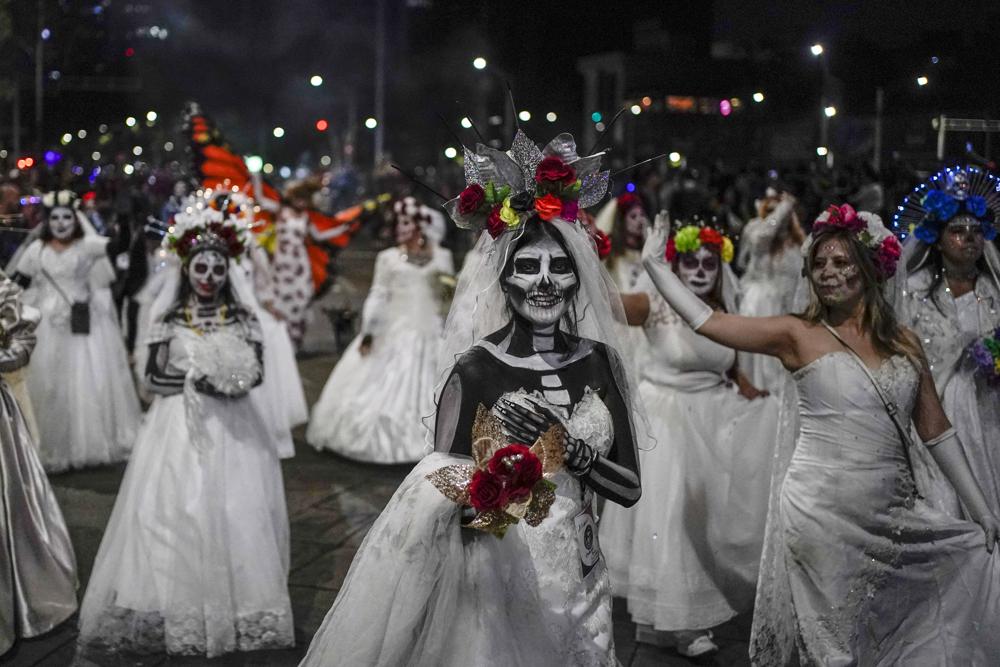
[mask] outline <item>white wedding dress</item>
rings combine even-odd
[[[434,414],[434,390],[443,323],[441,287],[437,278],[454,273],[451,252],[434,246],[430,261],[422,265],[409,262],[399,247],[382,250],[377,256],[372,287],[364,306],[362,332],[348,347],[330,376],[319,399],[313,407],[306,438],[314,448],[330,450],[356,460],[381,463],[404,463],[418,460],[427,453],[425,424]],[[365,333],[373,336],[371,352],[363,357],[359,349]]]
[[[914,496],[914,483],[895,427],[857,360],[844,351],[824,355],[793,373],[798,395],[799,438],[786,469],[782,460],[775,477],[751,640],[751,662],[762,667],[791,664],[846,665],[996,665],[1000,650],[1000,551],[986,552],[983,531],[974,523],[954,519]],[[899,355],[884,362],[874,375],[889,397],[899,406],[901,415],[910,415],[917,396],[918,374],[909,361]]]
[[[555,473],[556,500],[547,519],[534,528],[521,523],[511,527],[503,538],[459,526],[459,506],[444,497],[425,476],[450,464],[469,464],[469,458],[434,452],[420,461],[400,486],[364,540],[334,604],[312,642],[302,667],[341,665],[431,667],[460,666],[520,667],[531,665],[590,667],[616,666],[612,628],[610,587],[602,559],[584,577],[575,518],[594,501],[593,493],[565,470]],[[607,408],[597,395],[588,391],[565,422],[569,434],[595,444],[595,450],[606,455],[613,441],[613,424]]]
[[[608,503],[601,520],[601,535],[614,593],[627,599],[632,621],[659,630],[691,630],[712,628],[752,607],[764,533],[770,474],[779,407],[776,399],[768,397],[750,401],[740,396],[724,375],[735,363],[736,353],[697,334],[670,308],[646,277],[638,287],[650,297],[650,315],[644,327],[649,350],[638,391],[648,412],[653,441],[639,451],[640,469],[646,482],[641,500],[631,509]]]
[[[18,260],[15,271],[32,279],[24,295],[24,302],[41,310],[42,320],[37,330],[38,343],[27,371],[27,384],[32,404],[39,413],[39,456],[47,472],[117,462],[127,458],[134,442],[141,417],[141,410],[121,333],[105,276],[114,274],[105,253],[107,238],[85,235],[60,253],[40,240],[32,243]],[[70,329],[70,307],[69,301],[89,301],[90,334],[73,334]]]
[[[245,651],[286,647],[294,645],[292,612],[287,586],[289,562],[289,527],[277,446],[266,413],[252,394],[239,398],[219,398],[193,390],[189,376],[181,393],[156,397],[144,421],[107,527],[81,608],[79,642],[85,651],[166,652],[172,654],[216,656],[234,650]],[[169,324],[155,324],[149,342],[169,341],[169,373],[185,377],[205,338],[176,320]],[[260,333],[249,321],[226,327],[247,340],[260,342]]]
[[[932,270],[926,268],[909,275],[899,310],[900,323],[914,330],[922,342],[944,410],[954,427],[977,480],[994,512],[1000,515],[1000,451],[996,448],[1000,440],[1000,387],[992,386],[979,377],[972,362],[966,355],[967,348],[975,340],[993,333],[1000,325],[1000,291],[988,274],[981,275],[974,290],[954,299],[944,280],[935,290],[936,301],[927,294],[933,280]],[[938,467],[921,447],[915,462],[920,490],[940,508],[957,517],[965,516],[951,483],[943,478]]]

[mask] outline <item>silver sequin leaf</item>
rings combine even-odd
[[[581,181],[581,191],[578,203],[581,208],[588,208],[600,202],[604,197],[610,185],[610,170],[597,173],[593,173],[585,177]]]
[[[535,174],[538,164],[545,158],[542,152],[536,145],[522,130],[518,129],[515,135],[514,140],[508,153],[516,164],[521,168],[523,183],[522,191],[526,189],[533,194],[535,190]]]

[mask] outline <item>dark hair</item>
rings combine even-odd
[[[42,227],[40,237],[42,241],[47,242],[55,238],[51,230],[49,223],[49,218],[52,212],[59,208],[64,208],[69,210],[73,214],[75,226],[73,234],[71,238],[74,240],[84,237],[84,232],[83,227],[78,218],[79,213],[70,205],[64,206],[58,205],[45,209],[45,217],[42,223]]]
[[[532,215],[524,224],[519,237],[511,244],[508,255],[500,274],[500,284],[506,297],[507,293],[506,281],[514,273],[513,258],[518,250],[529,243],[546,238],[552,239],[562,248],[570,262],[573,272],[578,277],[577,292],[579,287],[579,272],[574,259],[562,235],[554,225],[544,222],[536,215]],[[564,332],[576,335],[578,319],[576,309],[576,290],[564,316]]]
[[[826,319],[826,307],[817,299],[812,281],[812,270],[819,247],[826,240],[839,240],[843,241],[853,262],[858,268],[862,279],[864,310],[862,317],[862,329],[871,333],[875,348],[884,355],[902,354],[915,364],[923,365],[923,351],[907,337],[899,324],[893,307],[885,297],[882,284],[877,278],[878,272],[871,252],[856,237],[851,230],[824,225],[814,236],[806,261],[806,277],[812,288],[813,297],[807,309],[798,317],[815,324]]]
[[[940,240],[932,245],[928,246],[926,258],[923,266],[931,272],[932,280],[924,296],[930,298],[936,309],[943,315],[945,314],[938,299],[937,291],[940,286],[945,280],[944,273],[943,257],[939,245]],[[980,274],[986,274],[988,271],[984,253],[976,262],[976,267]]]

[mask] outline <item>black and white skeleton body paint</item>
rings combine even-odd
[[[598,454],[591,443],[566,436],[567,468],[602,496],[626,506],[634,504],[640,496],[637,455],[628,408],[615,379],[609,355],[614,354],[604,344],[574,335],[577,312],[588,304],[577,304],[579,278],[573,260],[556,232],[548,224],[532,218],[499,277],[512,316],[506,325],[470,348],[457,361],[443,389],[438,406],[435,449],[470,456],[472,427],[478,405],[493,409],[500,418],[507,435],[515,442],[531,443],[559,419],[556,411],[569,413],[589,390],[597,394],[609,409],[614,425],[614,443],[606,456]],[[517,403],[506,397],[520,390],[543,397],[544,402],[529,398]]]

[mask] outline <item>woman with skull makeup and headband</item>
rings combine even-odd
[[[289,531],[277,443],[268,419],[272,412],[251,389],[262,382],[263,354],[259,322],[247,306],[253,295],[239,293],[247,284],[230,281],[230,262],[244,255],[247,230],[226,208],[195,202],[175,217],[173,232],[164,242],[181,260],[166,288],[157,296],[148,341],[147,380],[157,395],[141,430],[98,553],[81,609],[79,645],[84,656],[99,662],[105,654],[158,652],[213,657],[227,652],[282,648],[295,643],[288,587]]]
[[[997,176],[973,166],[945,170],[915,189],[903,202],[894,218],[898,227],[913,231],[903,249],[908,272],[906,288],[897,301],[900,320],[915,331],[923,342],[932,375],[946,414],[958,433],[959,440],[993,511],[1000,514],[1000,456],[995,450],[1000,440],[1000,392],[996,383],[1000,316],[1000,255],[994,242],[996,217],[1000,210]],[[927,475],[925,496],[956,517],[968,516],[960,506],[956,494],[922,450],[918,470]]]
[[[109,259],[129,245],[124,230],[111,239],[97,235],[75,207],[75,198],[68,190],[44,196],[47,215],[39,239],[32,241],[13,263],[14,278],[26,288],[24,299],[43,313],[37,332],[38,344],[28,369],[27,384],[31,400],[39,416],[39,452],[43,464],[48,472],[121,461],[128,457],[142,415],[116,314],[106,286],[114,274]]]
[[[638,390],[650,414],[655,448],[639,453],[645,479],[654,480],[634,510],[608,506],[601,527],[614,591],[628,600],[629,611],[642,639],[674,642],[682,656],[699,656],[718,649],[709,630],[752,608],[767,511],[769,476],[779,409],[777,400],[764,396],[738,371],[735,351],[701,337],[668,306],[644,272],[632,294],[622,295],[630,324],[641,326],[648,342]],[[734,254],[731,239],[697,221],[680,227],[668,243],[667,258],[682,283],[712,309],[735,313],[736,279],[729,266]]]
[[[395,246],[380,252],[376,258],[372,287],[363,307],[361,333],[349,346],[331,374],[313,410],[306,436],[308,442],[319,450],[327,449],[356,460],[380,463],[416,462],[426,454],[424,419],[433,413],[434,374],[440,349],[444,312],[441,278],[453,276],[454,268],[450,251],[426,240],[424,227],[431,219],[429,211],[411,196],[395,202]]]
[[[994,548],[1000,523],[989,507],[941,405],[919,339],[898,323],[884,290],[892,288],[901,246],[875,214],[834,205],[818,217],[803,250],[812,301],[802,315],[753,318],[713,310],[687,288],[664,259],[670,225],[659,219],[644,249],[644,263],[655,286],[674,311],[704,337],[735,349],[777,356],[794,378],[798,400],[792,420],[781,419],[764,548],[755,605],[750,653],[754,665],[819,664],[993,664],[1000,653],[1000,552]],[[911,424],[974,517],[974,521],[958,521],[927,504],[916,491],[910,459]]]
[[[618,293],[598,258],[592,236],[576,221],[578,208],[599,202],[607,187],[607,172],[599,172],[600,155],[579,158],[571,136],[561,134],[541,151],[519,130],[509,153],[482,147],[466,161],[470,185],[445,207],[460,227],[486,230],[477,244],[483,258],[476,269],[465,272],[453,302],[442,360],[447,369],[438,401],[434,452],[417,464],[371,529],[328,616],[315,637],[303,665],[355,664],[376,665],[615,665],[610,588],[597,537],[593,506],[597,495],[625,505],[635,504],[640,494],[636,441],[647,437],[625,363],[613,348],[623,334],[625,322]],[[507,524],[500,537],[485,531],[488,513],[472,508],[467,497],[480,482],[468,480],[472,462],[481,461],[483,448],[510,443],[540,443],[544,438],[561,452],[551,482],[555,489],[546,515]],[[455,318],[472,326],[450,327]]]

